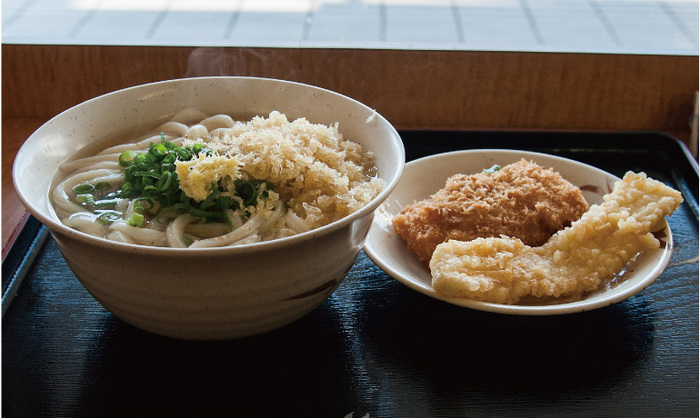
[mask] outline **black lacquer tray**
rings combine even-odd
[[[435,153],[474,148],[508,148],[550,153],[588,163],[622,177],[627,170],[641,171],[682,191],[685,201],[669,220],[674,238],[673,256],[667,270],[647,289],[623,302],[594,311],[553,317],[510,316],[461,308],[424,296],[391,279],[362,252],[344,282],[323,305],[296,323],[260,336],[224,342],[194,342],[169,339],[143,332],[113,317],[83,289],[62,258],[47,230],[31,217],[3,263],[2,378],[2,414],[7,417],[141,417],[276,416],[363,417],[528,416],[682,417],[698,416],[698,166],[677,139],[654,133],[627,133],[402,131],[408,160]]]

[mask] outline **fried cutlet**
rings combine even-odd
[[[419,260],[427,266],[437,245],[449,240],[467,241],[481,237],[496,237],[504,235],[518,238],[529,246],[540,246],[555,233],[574,222],[588,209],[588,205],[579,189],[553,170],[524,160],[507,165],[492,173],[482,172],[470,175],[458,174],[451,177],[446,181],[446,186],[427,199],[409,205],[392,220],[394,229],[406,242],[409,249],[416,254]]]
[[[487,302],[515,304],[524,296],[547,297],[565,297],[573,301],[596,289],[619,273],[639,252],[661,246],[652,233],[662,228],[666,216],[670,216],[683,201],[681,193],[641,173],[630,172],[614,185],[613,191],[605,196],[602,204],[592,206],[578,221],[553,236],[541,247],[530,247],[517,238],[504,237],[475,239],[467,242],[454,240],[438,245],[430,263],[433,289],[442,296],[468,298]]]

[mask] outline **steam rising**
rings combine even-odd
[[[278,50],[273,54],[264,54],[260,49],[252,48],[199,47],[193,50],[188,59],[188,66],[185,77],[214,76],[251,76],[275,78],[296,81],[300,80],[301,72],[298,68],[289,64],[297,61],[298,56],[289,57],[285,50]]]

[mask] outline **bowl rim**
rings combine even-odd
[[[400,179],[406,160],[404,144],[396,128],[384,117],[375,110],[357,100],[338,92],[321,87],[299,82],[265,77],[245,76],[204,76],[200,77],[187,77],[151,82],[127,87],[102,94],[67,108],[49,119],[33,132],[24,142],[14,157],[12,172],[13,184],[18,196],[28,212],[46,226],[52,234],[58,233],[86,243],[109,249],[128,253],[155,254],[163,255],[171,253],[180,256],[184,254],[202,255],[243,254],[264,250],[273,250],[312,240],[340,229],[358,219],[371,214],[392,191]],[[28,144],[38,140],[42,131],[58,119],[69,113],[77,111],[97,101],[133,90],[150,88],[171,84],[213,81],[222,79],[233,80],[247,80],[297,86],[314,90],[335,96],[352,103],[371,112],[374,118],[379,118],[389,128],[393,144],[397,151],[397,162],[398,168],[392,178],[384,179],[385,183],[383,188],[372,200],[356,211],[342,218],[312,230],[286,237],[266,241],[233,246],[198,248],[161,247],[112,241],[85,233],[69,227],[40,210],[27,200],[17,182],[18,160],[27,152]],[[51,205],[49,197],[46,204]]]

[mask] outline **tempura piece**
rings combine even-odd
[[[542,297],[547,296],[580,299],[614,277],[640,252],[661,246],[652,233],[663,227],[663,221],[679,207],[683,200],[679,192],[641,173],[628,172],[621,181],[616,182],[613,191],[605,196],[603,204],[591,206],[581,219],[554,235],[541,247],[528,246],[519,239],[507,237],[481,238],[466,242],[452,240],[437,246],[430,263],[433,288],[438,294],[449,297],[460,297],[495,303],[516,304],[524,296]]]
[[[555,171],[522,159],[521,161],[506,165],[494,173],[482,172],[470,175],[459,174],[451,177],[446,181],[446,186],[427,199],[408,206],[393,219],[394,230],[405,240],[409,249],[427,266],[437,245],[451,239],[466,241],[481,237],[496,237],[504,235],[520,238],[526,245],[540,246],[555,233],[578,219],[589,207],[580,190]]]

